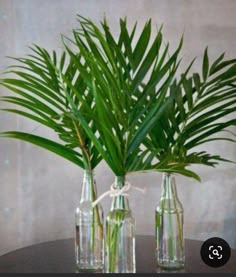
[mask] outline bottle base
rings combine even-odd
[[[169,261],[162,261],[157,262],[158,267],[165,270],[179,270],[184,268],[184,262],[176,261],[171,261],[167,260]]]
[[[103,273],[103,267],[99,266],[95,267],[85,266],[84,265],[82,266],[78,264],[76,264],[76,272],[81,273]]]
[[[136,270],[130,271],[124,271],[126,270],[120,271],[112,271],[106,270],[105,273],[136,273]]]

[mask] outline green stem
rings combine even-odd
[[[177,218],[178,232],[180,240],[180,245],[182,253],[183,251],[183,246],[184,248],[183,243],[183,235],[182,237],[183,232],[182,225],[180,221],[180,216],[178,212],[176,214]],[[176,200],[174,197],[174,206],[177,211],[177,209]]]
[[[119,246],[119,235],[122,224],[123,223],[116,223],[113,229],[113,232],[111,246],[112,244],[111,251],[111,255],[110,268],[110,272],[115,272],[116,262],[117,255],[117,251]],[[120,220],[119,215],[118,213],[116,216],[116,221],[118,222]]]
[[[95,247],[96,233],[96,228],[102,227],[103,224],[102,223],[99,212],[98,206],[96,206],[92,209],[91,218],[90,216],[91,227],[89,233],[90,231],[90,248],[91,252],[94,252]],[[88,169],[90,178],[89,182],[91,182],[92,196],[93,201],[96,200],[95,182],[92,170],[89,170]]]
[[[123,224],[127,210],[126,209],[124,196],[117,196],[113,201],[112,208],[109,214],[107,221],[107,228],[106,249],[108,257],[108,272],[113,273],[116,271],[116,267],[117,255],[120,255],[119,250],[120,240]],[[116,176],[117,183],[115,188],[120,189],[124,186],[125,182],[125,177],[121,176],[117,177]]]
[[[169,252],[171,259],[174,259],[174,249],[173,232],[172,216],[171,209],[170,200],[168,199],[167,198],[169,206],[168,213],[169,224],[168,225],[168,238],[169,236],[168,242]]]

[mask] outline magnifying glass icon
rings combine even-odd
[[[219,256],[219,253],[217,249],[215,249],[212,251],[213,255],[218,256]]]

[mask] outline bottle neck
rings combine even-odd
[[[83,176],[83,180],[81,196],[80,202],[88,201],[92,201],[91,202],[95,200],[97,195],[95,179],[94,178],[94,172],[89,170],[84,170]]]
[[[130,210],[129,203],[129,202],[126,196],[120,195],[118,196],[113,197],[112,203],[111,210],[118,209]],[[114,189],[118,190],[122,189],[125,185],[125,176],[116,176],[115,179],[115,183],[114,181],[113,187]]]
[[[161,198],[164,199],[178,199],[177,191],[176,188],[175,179],[173,175],[169,173],[165,173],[163,174],[162,185],[162,191]]]

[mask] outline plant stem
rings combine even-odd
[[[90,154],[88,152],[84,142],[80,133],[79,129],[74,120],[72,120],[75,128],[76,132],[80,145],[81,151],[82,149],[83,157],[84,157],[86,162],[85,161],[85,165],[88,169],[88,170],[92,171],[91,158]]]
[[[172,216],[171,209],[170,201],[169,199],[167,200],[169,205],[168,216],[169,221],[168,228],[168,235],[169,233],[168,238],[169,236],[168,242],[168,246],[171,259],[174,259],[174,249],[173,232]]]
[[[122,239],[124,223],[129,208],[127,200],[124,196],[121,195],[114,197],[111,210],[109,213],[106,223],[107,235],[106,241],[107,263],[107,272],[119,272],[127,269],[125,268],[120,269],[120,259],[125,258],[122,256],[126,255]],[[125,184],[125,176],[117,176],[116,180],[115,189],[121,189]]]
[[[182,233],[183,235],[182,225],[180,221],[179,212],[177,210],[176,200],[174,197],[174,206],[177,212],[176,213],[177,218],[178,232],[180,240],[180,243],[181,251],[183,251],[183,246],[184,248],[183,243],[183,238]]]

